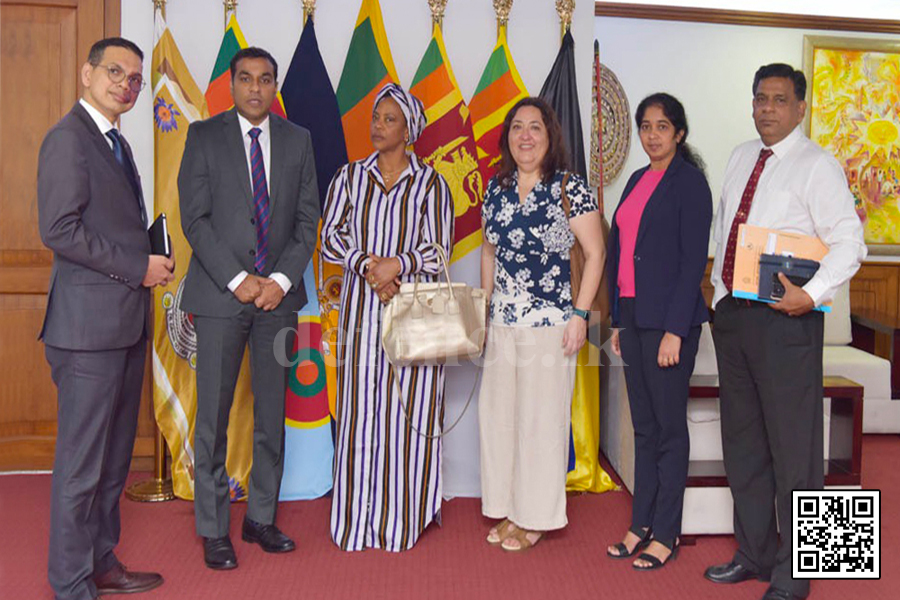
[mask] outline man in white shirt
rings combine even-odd
[[[833,298],[838,288],[852,277],[866,253],[863,231],[843,172],[836,159],[806,137],[800,127],[806,111],[804,74],[785,64],[769,64],[757,70],[753,85],[753,116],[760,138],[737,146],[728,162],[720,205],[715,219],[714,236],[717,246],[713,272],[715,318],[714,333],[719,373],[724,463],[734,500],[734,528],[739,548],[730,563],[709,567],[704,576],[715,583],[737,583],[751,578],[771,581],[763,600],[790,600],[809,596],[809,581],[792,579],[792,491],[823,488],[823,395],[822,384],[823,313],[812,309]],[[738,225],[742,223],[817,237],[830,248],[814,277],[802,287],[792,284],[782,273],[778,276],[785,289],[784,297],[774,305],[737,299],[731,294]]]
[[[242,528],[242,540],[260,545],[265,552],[293,551],[296,544],[276,527],[275,520],[284,460],[284,406],[289,366],[278,362],[277,355],[290,356],[295,338],[296,312],[308,302],[301,280],[316,243],[320,207],[310,132],[270,112],[277,90],[277,63],[264,49],[250,47],[237,52],[230,63],[231,89],[236,108],[190,126],[178,179],[182,228],[193,251],[184,287],[182,309],[192,314],[197,335],[197,410],[195,432],[195,517],[197,534],[204,538],[204,561],[211,569],[233,569],[238,563],[229,536],[230,509],[229,478],[225,468],[228,419],[245,346],[249,345],[254,409],[253,461],[250,477],[248,507]]]

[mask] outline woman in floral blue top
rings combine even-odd
[[[590,307],[599,286],[605,257],[598,206],[581,177],[566,172],[567,159],[560,125],[551,107],[539,98],[526,98],[518,102],[506,115],[500,140],[501,162],[497,175],[489,181],[483,205],[482,286],[491,298],[489,323],[479,407],[481,450],[482,506],[483,515],[503,520],[487,535],[487,541],[509,551],[524,551],[538,542],[545,531],[563,528],[567,524],[565,487],[568,459],[570,414],[575,375],[575,356],[585,342]],[[577,239],[583,250],[586,261],[577,299],[572,297],[570,251]],[[568,215],[563,199],[568,199]]]

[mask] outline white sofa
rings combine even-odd
[[[850,346],[851,336],[849,301],[849,286],[844,286],[835,300],[832,311],[825,316],[825,346],[823,356],[825,375],[843,376],[864,386],[864,406],[863,429],[866,433],[900,432],[900,401],[892,401],[890,397],[890,362]],[[601,390],[601,449],[628,489],[634,490],[634,440],[623,370],[620,365],[602,369]],[[682,530],[686,534],[733,534],[731,493],[727,487],[690,487],[686,490]],[[688,424],[691,440],[691,461],[721,461],[722,447],[718,399],[691,399],[688,409]],[[694,375],[717,375],[717,368],[711,331],[708,325],[703,326]],[[828,459],[829,419],[829,400],[825,399],[825,452]]]

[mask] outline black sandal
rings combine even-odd
[[[659,569],[666,565],[677,558],[678,553],[680,546],[680,540],[677,538],[668,543],[660,540],[654,540],[670,550],[670,555],[663,561],[653,555],[643,552],[636,559],[648,562],[650,566],[640,566],[633,563],[633,568],[637,570],[642,570],[646,571]]]
[[[652,533],[649,527],[645,528],[631,529],[629,531],[640,539],[633,549],[629,553],[627,546],[621,541],[612,547],[619,553],[614,555],[607,547],[607,556],[616,559],[621,559],[630,558],[649,544],[651,539]]]

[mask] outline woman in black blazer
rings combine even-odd
[[[608,547],[607,554],[614,558],[626,558],[644,550],[633,563],[634,568],[644,570],[660,568],[677,555],[689,456],[689,441],[686,413],[690,379],[697,351],[701,324],[709,319],[700,286],[708,256],[708,244],[712,213],[712,198],[700,158],[686,145],[688,127],[683,105],[669,94],[659,93],[643,99],[635,113],[641,141],[651,163],[632,174],[611,223],[607,264],[609,279],[613,333],[612,348],[625,361],[625,377],[635,435],[635,479],[631,527],[622,542]]]

